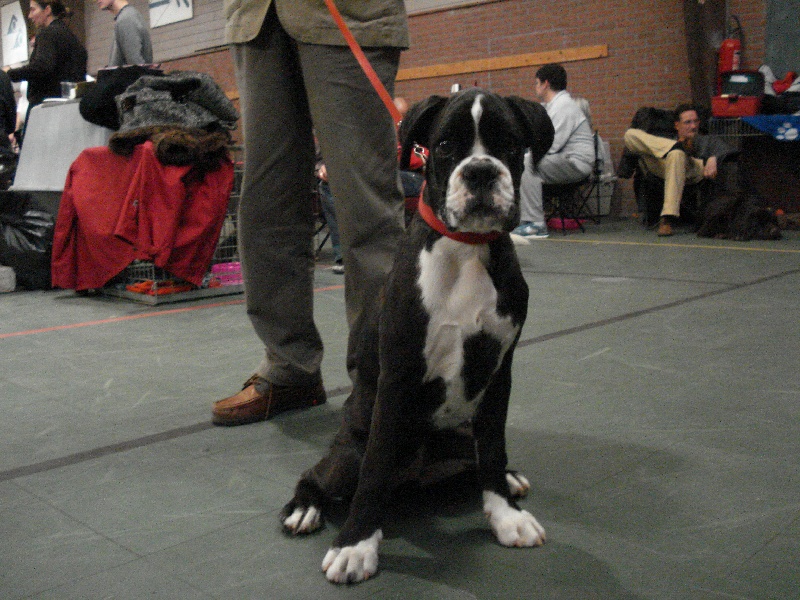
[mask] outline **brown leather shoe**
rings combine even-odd
[[[673,229],[671,224],[666,217],[661,217],[658,227],[657,234],[659,236],[673,236]]]
[[[268,388],[263,395],[256,390],[256,383],[259,378],[254,375],[244,385],[242,391],[235,395],[215,402],[212,411],[212,423],[216,425],[234,426],[257,422],[269,419],[282,412],[290,410],[308,408],[326,403],[326,395],[322,382],[307,386],[283,386],[268,384]]]

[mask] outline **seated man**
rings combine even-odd
[[[521,203],[521,223],[513,233],[529,238],[546,238],[548,234],[544,216],[542,184],[567,184],[581,181],[590,175],[595,161],[595,152],[593,132],[584,112],[566,90],[567,76],[565,69],[556,63],[542,66],[537,72],[534,83],[534,94],[544,106],[553,123],[555,134],[553,145],[537,165],[533,165],[529,153],[525,158],[525,166],[520,187]]]
[[[697,109],[689,104],[680,104],[674,112],[674,126],[677,134],[676,139],[656,136],[634,128],[627,130],[624,136],[626,149],[638,156],[646,169],[654,175],[664,180],[664,200],[657,232],[659,236],[673,236],[673,226],[680,215],[680,205],[686,182],[695,184],[707,179],[716,179],[720,164],[735,151],[718,137],[698,134],[700,122]]]

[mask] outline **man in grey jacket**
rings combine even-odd
[[[595,159],[595,150],[593,133],[586,115],[567,90],[567,73],[563,66],[556,64],[548,64],[538,68],[534,82],[534,94],[546,109],[555,129],[554,141],[548,152],[536,165],[532,164],[530,153],[525,156],[525,168],[520,187],[521,223],[513,232],[527,238],[547,238],[548,234],[543,205],[543,184],[567,184],[582,181],[591,173]]]
[[[398,185],[396,133],[392,118],[361,69],[324,4],[316,0],[225,0],[227,42],[231,42],[242,114],[245,157],[243,187],[239,210],[239,237],[247,313],[266,351],[263,359],[240,393],[214,403],[212,415],[215,425],[238,425],[267,419],[281,411],[315,406],[326,401],[320,369],[324,347],[313,317],[313,286],[314,272],[312,191],[315,183],[315,130],[325,159],[331,190],[338,200],[337,213],[345,271],[345,309],[350,331],[346,367],[358,394],[359,364],[374,364],[359,346],[364,346],[364,330],[377,313],[381,288],[388,274],[403,227],[404,201]],[[408,46],[407,20],[403,0],[336,0],[338,8],[387,90],[392,94],[401,51]]]
[[[108,10],[115,16],[114,35],[108,66],[113,67],[129,65],[151,64],[153,59],[151,40],[148,27],[139,11],[126,0],[96,0],[100,10]]]

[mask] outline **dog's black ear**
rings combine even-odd
[[[506,99],[516,116],[525,133],[526,145],[530,148],[534,164],[538,162],[547,152],[552,145],[554,137],[554,128],[551,120],[543,106],[539,102],[534,102],[515,96],[511,96]]]
[[[412,106],[401,122],[398,135],[401,144],[400,169],[408,169],[412,150],[415,143],[426,148],[429,148],[429,141],[432,125],[446,103],[448,98],[434,95]]]

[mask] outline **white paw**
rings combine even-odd
[[[383,537],[382,530],[378,529],[371,537],[361,541],[357,545],[340,548],[331,548],[327,553],[322,564],[322,569],[325,573],[328,580],[335,583],[356,583],[366,580],[377,572],[378,560],[378,546]]]
[[[512,547],[529,547],[542,545],[545,541],[545,530],[528,511],[516,509],[509,505],[505,498],[491,491],[484,491],[484,511],[488,518],[492,529],[497,539],[503,546]]]
[[[511,233],[510,236],[512,241],[514,245],[529,245],[532,243],[528,239],[517,234]]]
[[[530,484],[526,477],[520,473],[516,472],[506,472],[506,478],[509,488],[510,495],[515,498],[521,498],[526,496],[530,490]]]
[[[322,514],[320,510],[312,505],[306,508],[298,507],[283,521],[284,530],[293,534],[304,534],[311,533],[319,529],[322,523]]]

